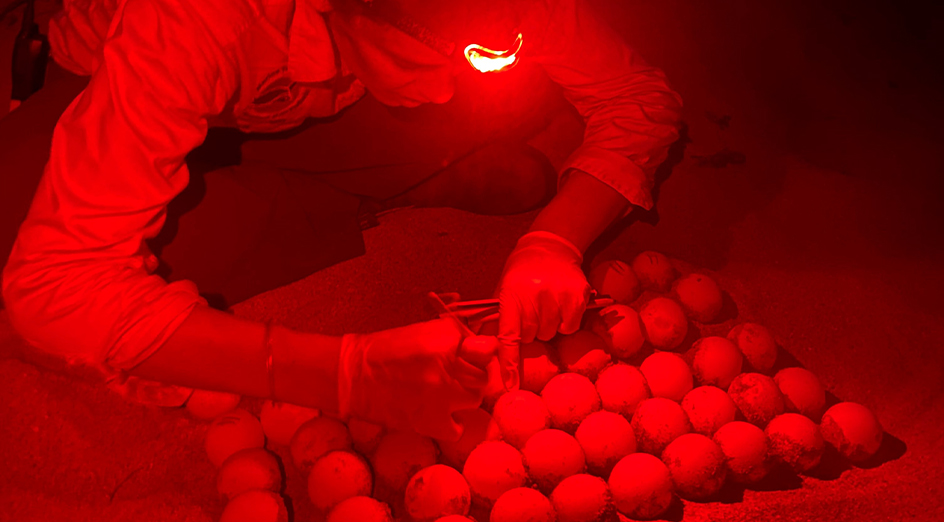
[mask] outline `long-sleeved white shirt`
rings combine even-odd
[[[162,229],[167,205],[190,180],[184,157],[204,140],[209,125],[227,125],[251,131],[276,131],[294,127],[307,118],[332,115],[361,97],[366,90],[337,59],[325,3],[288,0],[103,0],[78,6],[72,1],[50,29],[55,59],[75,72],[91,74],[90,84],[65,111],[55,128],[50,159],[3,274],[3,297],[13,325],[26,340],[42,351],[110,373],[132,368],[157,350],[202,300],[192,282],[169,283],[152,273],[157,264],[144,243]],[[526,42],[521,59],[539,63],[587,123],[584,141],[561,170],[581,170],[611,186],[635,205],[650,209],[653,174],[677,136],[681,101],[658,70],[646,64],[577,0],[538,0],[523,26]],[[444,93],[426,83],[416,94],[430,101],[442,101]],[[103,22],[112,6],[115,12],[107,25]]]

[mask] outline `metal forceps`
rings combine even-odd
[[[491,299],[467,301],[460,301],[458,293],[446,293],[438,294],[430,291],[429,296],[441,317],[445,316],[453,318],[465,330],[477,330],[482,324],[498,319],[499,305],[499,299]],[[600,309],[611,305],[616,302],[608,296],[597,294],[593,291],[587,306],[587,310]]]

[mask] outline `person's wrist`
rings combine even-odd
[[[332,413],[338,411],[338,372],[342,338],[295,331],[281,326],[271,325],[270,330],[272,361],[273,388],[276,400],[284,401],[315,408]]]
[[[515,248],[519,250],[534,246],[542,246],[553,245],[552,249],[558,251],[563,248],[577,260],[578,264],[583,262],[583,254],[579,248],[573,243],[560,235],[550,231],[542,230],[533,230],[520,237]]]

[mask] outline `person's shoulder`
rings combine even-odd
[[[179,43],[187,43],[200,36],[210,37],[218,44],[225,45],[237,39],[246,29],[260,18],[262,10],[262,0],[126,0],[122,10],[122,25],[135,27],[135,29],[149,27],[159,30],[162,35],[175,36]]]

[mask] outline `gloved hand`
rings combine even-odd
[[[571,334],[578,330],[591,293],[591,288],[581,268],[582,255],[578,248],[564,238],[550,232],[538,231],[525,234],[519,241],[506,263],[499,290],[499,339],[501,343],[499,356],[502,378],[507,390],[517,390],[520,382],[518,367],[520,344],[540,340],[549,340],[558,333]]]
[[[453,412],[479,407],[487,381],[485,366],[498,350],[498,338],[483,336],[465,336],[453,320],[439,319],[370,334],[350,334],[343,336],[339,364],[339,408],[342,419],[353,416],[395,429],[405,429],[438,439],[458,440],[463,430],[452,416]]]

